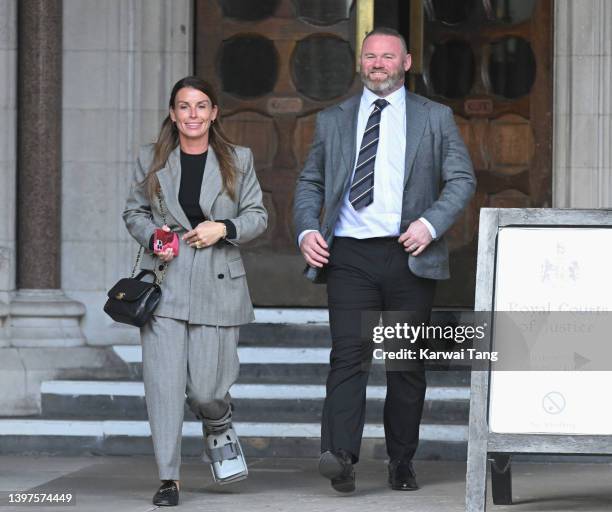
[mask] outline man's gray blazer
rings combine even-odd
[[[204,216],[209,220],[228,219],[234,223],[237,232],[236,245],[220,242],[211,247],[196,249],[180,240],[179,255],[170,262],[162,286],[162,299],[154,315],[189,321],[195,324],[230,326],[251,322],[254,317],[243,264],[238,245],[252,240],[264,231],[267,225],[267,214],[262,201],[262,194],[253,165],[253,157],[250,149],[236,146],[236,201],[232,200],[223,187],[218,161],[213,149],[209,147],[199,201]],[[157,197],[150,202],[143,188],[140,184],[148,171],[153,157],[153,144],[141,148],[123,215],[128,230],[140,245],[146,248],[140,268],[155,269],[162,262],[148,250],[149,241],[155,229],[164,224]],[[157,172],[163,198],[167,224],[180,237],[192,227],[178,201],[181,173],[179,146],[170,155],[165,167]]]
[[[403,233],[413,221],[423,216],[436,229],[437,238],[418,256],[407,255],[407,262],[412,272],[418,276],[434,279],[446,279],[450,277],[447,245],[443,235],[450,228],[469,201],[475,190],[476,182],[469,154],[458,131],[450,108],[406,91],[406,144],[403,200],[400,229]],[[356,128],[361,95],[356,95],[341,103],[318,113],[312,146],[297,184],[294,201],[294,224],[298,235],[305,230],[318,230],[331,248],[336,224],[342,200],[349,186],[356,158]],[[324,269],[308,269],[307,277],[316,282],[325,282]]]

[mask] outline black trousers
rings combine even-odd
[[[337,236],[332,247],[327,270],[327,290],[332,346],[322,419],[322,451],[343,449],[352,454],[354,463],[358,460],[365,419],[366,391],[373,346],[371,329],[378,321],[378,312],[405,312],[409,321],[417,323],[429,320],[435,289],[435,280],[420,278],[410,271],[407,264],[407,254],[395,238],[374,238],[362,240]],[[426,388],[425,372],[421,362],[408,367],[387,369],[387,391],[384,408],[384,425],[387,450],[390,460],[411,460],[416,450]]]

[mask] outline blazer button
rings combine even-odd
[[[218,279],[222,279],[224,278],[224,274],[220,273],[222,274],[218,274]]]

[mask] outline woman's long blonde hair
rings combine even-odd
[[[165,166],[170,154],[179,144],[179,134],[175,124],[168,113],[162,124],[158,138],[154,146],[154,155],[151,165],[143,182],[150,200],[154,198],[160,187],[156,173]],[[219,113],[217,116],[216,121],[209,126],[209,144],[213,149],[218,160],[224,188],[234,201],[236,196],[235,191],[236,174],[234,145],[225,134],[221,126]],[[213,107],[218,105],[217,96],[212,86],[204,80],[194,76],[189,76],[181,79],[175,84],[171,92],[169,103],[169,108],[174,108],[176,96],[179,90],[186,87],[196,89],[204,93],[210,98]]]

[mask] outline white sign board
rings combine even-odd
[[[499,229],[495,276],[494,311],[612,311],[612,229],[601,228],[541,227],[505,227]],[[489,421],[489,432],[515,434],[567,434],[612,435],[612,407],[609,400],[612,387],[612,371],[492,371],[490,380]]]

